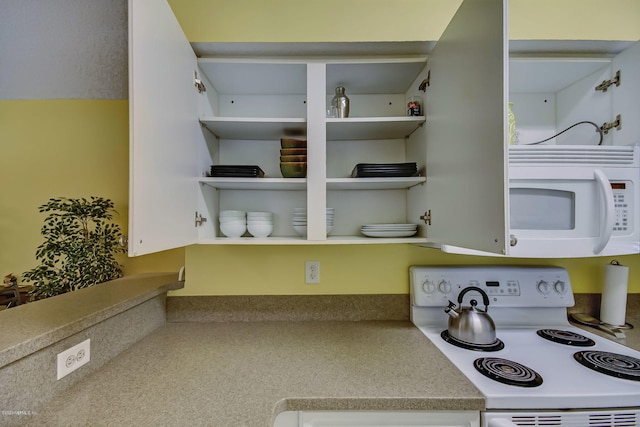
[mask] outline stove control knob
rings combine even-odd
[[[452,288],[450,283],[445,280],[443,280],[438,284],[438,288],[440,292],[444,294],[448,294],[450,293]]]
[[[431,294],[435,291],[436,287],[434,283],[430,280],[428,279],[423,282],[422,287],[425,293],[427,294]]]
[[[537,291],[544,295],[550,294],[549,293],[551,289],[549,283],[544,280],[540,280],[536,285]]]
[[[565,282],[561,280],[557,280],[554,284],[554,288],[555,292],[561,295],[564,295],[567,291],[566,284]]]

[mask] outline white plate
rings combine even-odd
[[[362,234],[369,237],[407,237],[412,236],[418,232],[413,230],[411,231],[373,231],[361,230]]]
[[[417,228],[417,224],[365,224],[360,228],[373,229],[378,229],[382,228],[391,230],[392,229],[413,229]]]
[[[417,227],[361,227],[361,230],[378,231],[406,231],[417,230]]]

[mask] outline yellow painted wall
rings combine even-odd
[[[270,0],[168,0],[189,40],[193,42],[300,42],[437,40],[460,4],[460,0]],[[617,0],[613,2],[597,0],[510,0],[509,5],[509,17],[510,39],[640,40],[640,0]]]
[[[0,172],[0,271],[3,276],[10,273],[20,276],[23,272],[36,266],[35,252],[42,239],[40,231],[45,216],[37,211],[51,196],[80,197],[100,196],[113,200],[118,214],[115,219],[125,234],[127,230],[128,200],[128,100],[6,100],[0,102],[0,150],[2,161]],[[177,271],[184,262],[184,248],[148,256],[130,259],[123,255],[120,259],[124,265],[126,274],[153,271]]]
[[[187,282],[184,289],[170,293],[174,295],[250,295],[255,294],[276,295],[301,294],[408,294],[409,275],[408,270],[411,265],[448,265],[463,264],[512,265],[553,265],[567,268],[575,291],[581,293],[599,293],[602,289],[604,268],[613,258],[558,259],[552,260],[491,258],[446,254],[437,250],[408,245],[327,245],[323,246],[193,246],[186,249],[186,266]],[[621,264],[630,266],[629,290],[633,293],[640,293],[640,255],[615,257]],[[320,261],[321,284],[305,285],[304,261]]]

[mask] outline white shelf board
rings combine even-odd
[[[306,190],[306,178],[237,178],[215,177],[207,177],[205,178],[199,178],[198,182],[220,189],[229,190],[293,190],[302,191]]]
[[[392,177],[388,178],[327,178],[327,190],[376,190],[399,189],[405,189],[426,182],[426,177]]]
[[[351,244],[426,244],[428,240],[424,237],[392,238],[373,238],[362,236],[330,236],[325,240],[307,240],[301,237],[287,236],[283,237],[277,237],[257,238],[251,237],[229,238],[224,237],[205,239],[200,239],[197,244],[216,245],[328,245]]]
[[[400,117],[367,117],[345,118],[326,118],[327,130],[327,140],[350,140],[373,139],[399,139],[407,137],[426,121],[425,116],[404,116]]]
[[[234,117],[201,117],[200,122],[219,138],[226,139],[249,140],[277,140],[286,136],[299,136],[306,135],[306,118],[256,118]]]

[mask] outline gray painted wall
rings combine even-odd
[[[0,0],[0,99],[128,99],[128,79],[127,0]]]

